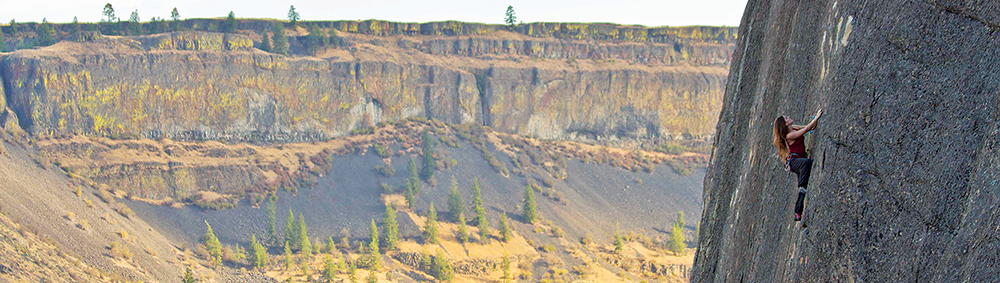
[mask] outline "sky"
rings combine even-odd
[[[513,0],[504,2],[475,0],[446,0],[428,1],[406,0],[274,0],[266,1],[256,0],[234,1],[184,0],[159,1],[145,0],[0,0],[0,23],[7,24],[12,18],[19,22],[40,22],[44,17],[50,22],[70,22],[75,15],[82,22],[96,22],[100,20],[103,7],[108,3],[112,4],[118,18],[127,19],[132,11],[138,11],[141,21],[147,21],[152,17],[169,18],[171,10],[176,6],[182,18],[201,18],[224,17],[232,10],[238,18],[264,18],[285,19],[290,6],[294,5],[303,20],[357,20],[376,19],[403,22],[424,22],[452,20],[498,24],[502,23],[507,6],[513,6],[518,20],[526,23],[535,22],[602,22],[656,26],[715,25],[738,26],[748,0]]]

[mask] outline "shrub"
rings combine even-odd
[[[553,226],[551,229],[551,231],[552,235],[556,237],[561,238],[565,236],[565,233],[561,228],[557,226]]]
[[[380,184],[383,192],[383,194],[392,194],[396,192],[397,188],[384,182]]]
[[[442,135],[439,140],[444,144],[450,147],[455,148],[461,148],[461,145],[457,143],[457,139],[453,137],[447,136]]]
[[[590,266],[585,264],[580,266],[575,266],[572,268],[574,273],[581,277],[585,277],[593,274],[593,272]]]
[[[104,188],[99,188],[101,189],[98,189],[97,195],[100,199],[106,203],[110,204],[115,202],[114,196],[111,193],[111,192]]]
[[[544,252],[551,252],[555,251],[555,247],[554,246],[549,244],[550,245],[543,245],[539,247],[539,251],[540,250]]]
[[[533,275],[531,271],[527,269],[522,269],[519,275],[519,278],[522,280],[531,280],[533,277]]]
[[[481,148],[483,157],[495,171],[503,175],[508,175],[509,172],[505,165],[493,156],[493,154],[484,147]]]
[[[555,180],[554,180],[550,178],[543,178],[543,180],[542,180],[545,187],[549,188],[553,188],[555,184]]]
[[[391,168],[393,167],[388,165],[384,166],[380,165],[375,165],[375,172],[377,172],[383,176],[391,178],[396,175],[396,168]]]
[[[113,205],[112,203],[112,208],[117,212],[124,217],[131,219],[135,217],[133,210],[132,210],[126,205],[122,203],[114,203]]]
[[[681,161],[675,160],[671,160],[673,161],[668,162],[669,166],[673,169],[674,172],[682,176],[687,176],[691,174],[693,169],[693,166],[685,164],[684,165]]]
[[[374,133],[374,128],[372,127],[367,127],[369,128],[364,128],[351,130],[350,134],[353,135],[365,135]]]
[[[222,251],[222,257],[223,261],[225,261],[239,264],[243,262],[247,258],[245,250],[238,245],[234,247],[230,246],[225,246]]]
[[[144,250],[145,250],[146,253],[154,257],[157,257],[158,253],[154,250],[150,246],[146,245]]]
[[[111,256],[116,259],[132,259],[132,254],[127,246],[126,246],[120,241],[116,240],[111,243],[109,247]]]
[[[79,223],[77,225],[78,228],[84,230],[89,230],[90,228],[88,220],[84,219],[81,219]]]
[[[390,157],[392,154],[388,147],[386,145],[380,144],[375,144],[377,145],[373,145],[373,148],[378,156],[385,158]]]
[[[655,147],[654,150],[660,152],[670,154],[679,154],[690,151],[690,149],[682,145],[673,143],[666,143],[668,144],[663,144]]]

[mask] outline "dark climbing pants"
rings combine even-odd
[[[791,171],[797,174],[798,178],[798,184],[799,190],[795,207],[795,213],[801,214],[803,210],[803,204],[811,171],[812,164],[812,160],[807,158],[793,158],[789,160],[789,167]]]
[[[790,170],[798,175],[798,187],[803,188],[807,187],[812,165],[813,160],[806,158],[793,158],[788,161]]]

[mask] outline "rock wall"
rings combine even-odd
[[[704,211],[692,282],[990,282],[999,280],[998,257],[1000,220],[998,147],[1000,143],[1000,103],[999,10],[998,1],[818,1],[750,0],[745,12],[727,85],[712,158],[704,186]],[[784,171],[771,142],[773,120],[780,115],[789,115],[803,124],[821,107],[826,113],[806,142],[814,161],[803,222],[794,222],[792,210],[796,192],[794,174]]]
[[[732,45],[707,42],[692,42],[683,44],[588,42],[508,35],[509,39],[481,36],[449,37],[435,36],[390,38],[342,34],[342,45],[329,49],[326,57],[286,57],[254,49],[254,36],[192,32],[181,32],[137,37],[99,37],[83,42],[64,41],[49,47],[14,52],[0,56],[0,73],[5,85],[5,96],[22,127],[37,135],[81,134],[125,138],[129,137],[247,141],[303,141],[333,138],[383,122],[392,122],[411,117],[435,118],[452,123],[482,123],[508,132],[558,139],[641,139],[710,137],[719,106],[726,65]]]

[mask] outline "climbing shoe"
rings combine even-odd
[[[798,212],[796,214],[795,212],[795,216],[794,220],[796,221],[800,221],[801,219],[802,214]]]

